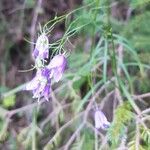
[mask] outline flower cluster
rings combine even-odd
[[[109,128],[110,124],[111,123],[107,121],[107,119],[102,111],[98,110],[96,110],[94,118],[95,120],[95,128],[97,129],[101,129],[99,128],[104,129],[105,129]]]
[[[51,89],[51,80],[53,77],[56,82],[57,82],[61,79],[67,65],[67,61],[64,55],[62,54],[57,55],[53,57],[53,58],[47,66],[43,66],[45,65],[43,63],[45,58],[48,58],[49,52],[49,43],[48,38],[44,33],[39,37],[38,38],[35,47],[35,48],[32,54],[35,59],[35,62],[37,70],[35,77],[28,83],[26,85],[26,90],[32,90],[33,94],[33,98],[38,98],[38,100],[42,97],[43,97],[48,101]]]

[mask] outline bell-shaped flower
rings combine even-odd
[[[49,44],[48,37],[44,34],[46,33],[44,33],[40,35],[37,40],[34,51],[33,50],[33,54],[32,54],[35,59],[38,57],[41,59],[43,59],[48,58],[49,52]]]
[[[48,100],[51,88],[51,79],[49,78],[50,74],[50,70],[46,68],[42,68],[44,69],[39,69],[37,72],[35,77],[28,83],[27,82],[26,89],[27,90],[32,90],[33,94],[33,98],[37,98],[39,99],[44,96],[46,100]]]
[[[97,129],[101,129],[99,128],[104,129],[105,129],[109,128],[110,124],[111,123],[107,121],[107,119],[102,111],[98,110],[96,110],[94,118],[95,122],[95,128]]]
[[[51,70],[51,73],[50,78],[54,77],[54,80],[57,82],[61,79],[64,72],[67,66],[67,60],[64,55],[57,55],[52,58],[54,59],[52,59],[47,67],[47,68]]]

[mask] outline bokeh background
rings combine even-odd
[[[66,124],[72,118],[79,115],[82,111],[77,113],[76,109],[82,105],[84,111],[88,105],[88,100],[92,99],[92,94],[89,93],[91,86],[97,91],[107,85],[113,75],[113,69],[111,59],[111,52],[105,53],[107,44],[108,49],[112,49],[112,44],[109,45],[111,33],[114,33],[115,48],[118,53],[123,50],[122,58],[123,62],[122,73],[118,72],[119,76],[125,81],[124,86],[129,91],[130,97],[141,95],[136,102],[141,111],[149,109],[150,103],[150,19],[150,4],[149,0],[99,0],[63,0],[0,0],[0,97],[0,150],[20,150],[29,149],[40,150],[45,148],[50,149],[64,149],[65,145],[81,123],[82,119],[77,120],[73,125],[69,125],[51,144],[47,146],[48,141],[58,133],[62,126]],[[31,42],[35,42],[40,32],[40,28],[39,23],[42,26],[56,16],[62,16],[82,7],[83,8],[71,14],[68,18],[58,22],[55,26],[49,37],[49,42],[52,43],[62,38],[71,23],[75,21],[71,28],[72,29],[76,27],[77,32],[69,37],[69,40],[63,46],[69,56],[68,59],[68,66],[66,72],[62,81],[52,86],[52,91],[49,102],[43,103],[39,106],[34,98],[32,100],[32,93],[22,90],[24,84],[31,80],[35,74],[35,70],[22,72],[19,70],[29,70],[34,64],[32,53],[34,46]],[[131,113],[137,113],[132,109],[125,105],[118,110],[120,118],[124,117],[124,113],[128,111],[129,116],[123,123],[123,127],[113,128],[109,131],[111,137],[116,136],[118,142],[124,134],[128,137],[124,145],[121,150],[127,149],[148,150],[149,147],[146,140],[150,139],[150,132],[149,130],[145,140],[139,133],[139,141],[137,145],[134,136],[138,132],[135,128],[135,119],[132,120],[134,114],[130,118]],[[112,84],[96,95],[96,100],[104,112],[110,122],[114,121],[115,111],[120,104],[120,100],[116,101],[116,94],[113,90],[117,88]],[[91,150],[95,148],[94,143],[95,139],[94,134],[89,128],[84,128],[77,138],[73,140],[72,145],[69,149],[86,150]],[[112,138],[105,142],[104,138],[107,134],[106,131],[99,131],[102,135],[102,140],[99,140],[98,144],[103,143],[102,149],[106,150],[121,147],[116,142],[113,148],[111,142]],[[93,117],[94,109],[92,106],[89,115],[90,128],[94,128],[94,121]],[[34,122],[34,108],[39,107],[39,109],[36,116],[36,125],[33,126]],[[129,96],[123,95],[123,103],[128,101]],[[148,131],[150,126],[149,120],[146,120],[145,123]],[[102,52],[97,50],[98,44],[101,45]],[[97,85],[102,78],[104,80],[103,84]],[[139,63],[143,68],[143,72],[138,68]],[[63,107],[59,112],[55,112],[57,109]],[[146,131],[142,127],[141,134]],[[111,25],[111,29],[108,23],[107,16]],[[132,134],[129,136],[129,126]],[[111,130],[118,132],[116,135]],[[107,39],[108,43],[103,43]],[[50,48],[50,53],[54,50]],[[100,38],[103,44],[100,44]],[[149,110],[146,117],[149,116]],[[130,124],[126,124],[129,120]],[[77,27],[82,27],[78,30]],[[83,6],[90,5],[87,7]]]

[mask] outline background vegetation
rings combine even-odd
[[[114,150],[149,150],[150,148],[150,89],[150,28],[150,0],[144,0],[54,0],[0,0],[0,149],[3,150],[42,150],[40,149],[49,150]],[[33,50],[35,41],[39,34],[41,29],[51,31],[49,36],[50,46],[50,55],[48,61],[50,61],[52,55],[60,51],[65,51],[68,56],[68,67],[61,82],[57,83],[52,83],[52,89],[49,102],[42,99],[39,105],[32,97],[31,93],[23,90],[26,84],[35,74],[35,70],[27,72],[22,72],[18,70],[27,70],[35,64],[31,54]],[[111,124],[109,130],[96,130],[94,126],[94,119],[95,105],[104,112]]]

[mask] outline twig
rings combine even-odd
[[[1,98],[3,99],[14,94],[23,90],[24,89],[26,84],[23,84],[5,93],[1,94]]]
[[[64,150],[69,150],[69,147],[72,143],[78,134],[84,126],[86,124],[82,123],[73,134],[67,143],[64,148]]]
[[[59,107],[54,111],[49,114],[44,121],[43,120],[40,126],[42,130],[43,129],[45,125],[46,124],[50,121],[48,120],[52,120],[50,119],[54,117],[53,116],[59,113],[62,109],[66,109],[67,107],[71,106],[71,103],[67,104],[66,104],[60,107]]]
[[[104,150],[105,149],[104,146],[106,146],[108,137],[107,138],[107,134],[103,139],[103,142],[102,142],[100,147],[99,150]]]
[[[93,132],[97,132],[97,136],[98,135],[103,139],[104,138],[103,134],[96,129],[90,122],[86,122],[86,124],[89,128],[93,130]]]
[[[42,4],[42,0],[38,0],[37,2],[37,6],[35,7],[32,21],[31,25],[30,34],[31,38],[31,42],[34,42],[34,38],[36,29],[37,18],[38,20],[39,9],[40,9]],[[33,43],[32,45],[31,43],[31,53],[34,47]],[[31,54],[30,56],[32,56]]]
[[[95,131],[95,150],[98,150],[98,136],[96,128]]]
[[[35,106],[40,105],[45,101],[44,99],[42,100],[38,103],[36,102],[25,106],[17,109],[13,110],[7,112],[7,117],[10,117],[15,114],[21,112],[25,111],[29,109],[33,109]]]
[[[76,116],[69,121],[61,127],[53,137],[51,140],[50,138],[50,140],[47,144],[47,145],[52,144],[53,141],[59,136],[61,132],[73,123],[74,121],[75,120],[80,117],[85,113],[83,112],[82,112]]]
[[[93,103],[95,100],[96,99],[92,98],[89,103],[85,111],[83,119],[83,122],[79,127],[73,134],[67,143],[64,149],[64,150],[68,150],[70,145],[71,145],[73,141],[76,137],[77,135],[84,126],[87,120],[88,114],[91,108]]]
[[[145,114],[150,112],[150,108],[147,109],[143,111],[142,110],[142,114]]]
[[[148,97],[150,97],[150,93],[144,93],[146,94],[137,95],[133,95],[133,98],[136,99],[140,99]]]
[[[149,120],[150,122],[150,115],[144,117],[143,116],[142,121]]]
[[[139,150],[139,142],[140,138],[139,125],[138,120],[136,123],[136,134],[135,147],[136,150]]]

